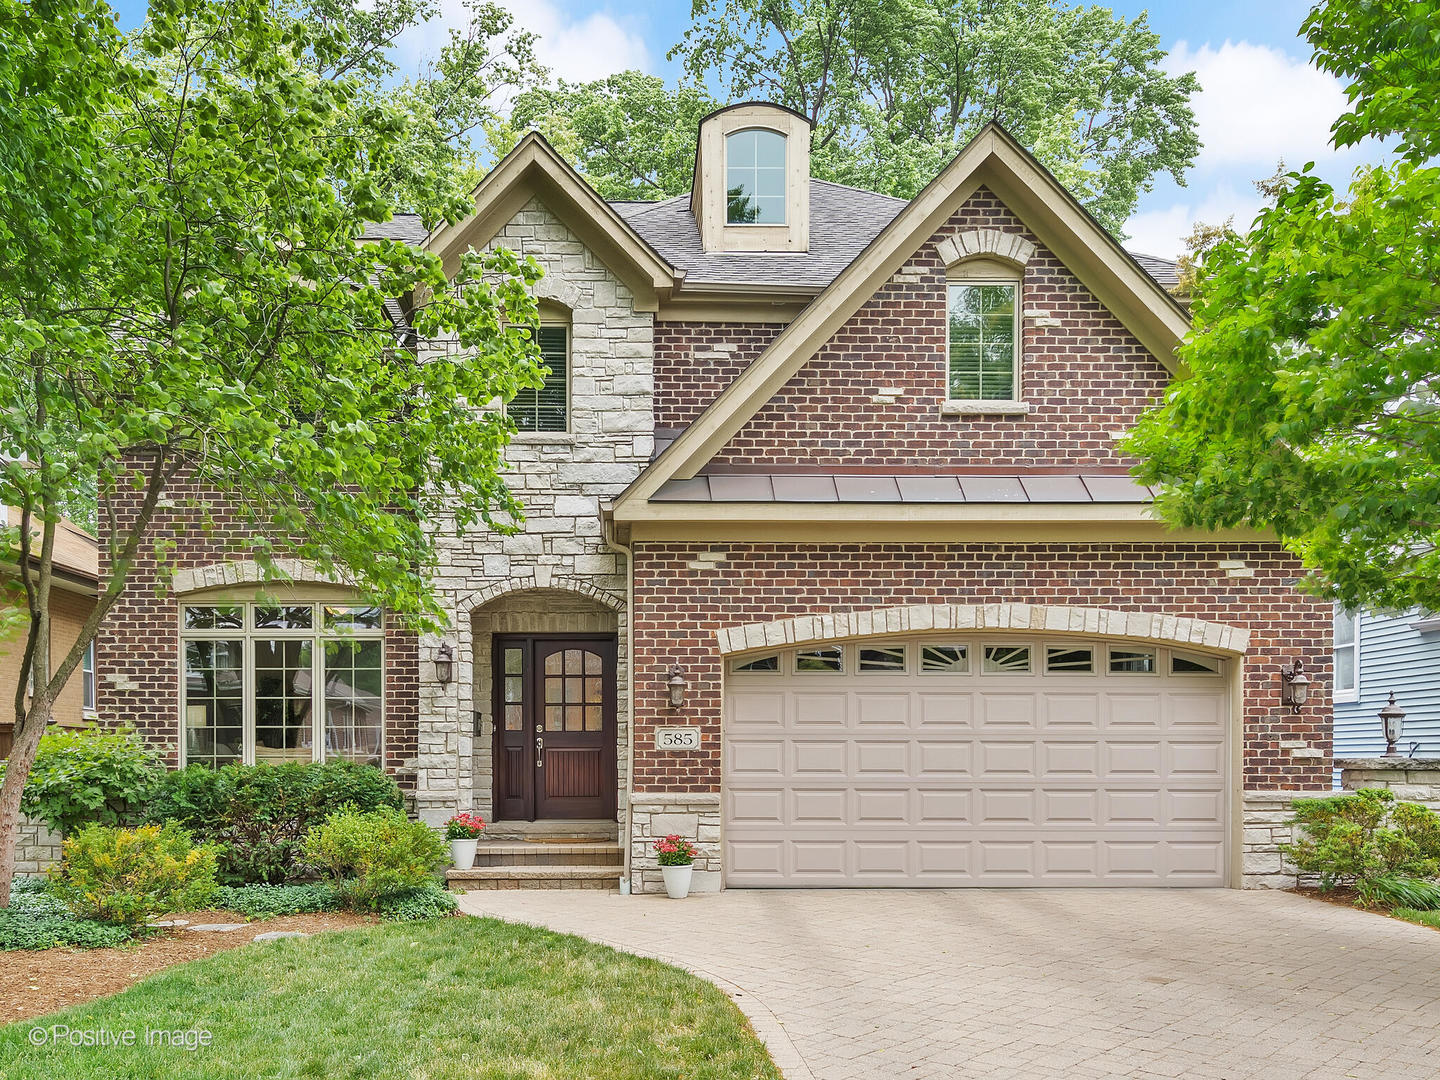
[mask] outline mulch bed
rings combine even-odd
[[[277,917],[248,923],[244,928],[227,932],[196,932],[183,927],[161,930],[138,942],[115,948],[89,950],[60,948],[36,951],[16,950],[0,952],[0,1024],[21,1021],[122,991],[138,980],[169,967],[250,943],[256,934],[272,931],[298,931],[308,933],[348,929],[375,923],[376,918],[341,912]],[[209,910],[182,914],[192,925],[246,923],[246,917],[225,911]]]

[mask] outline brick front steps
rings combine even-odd
[[[500,840],[478,844],[475,867],[467,870],[450,869],[445,876],[450,887],[465,890],[521,889],[578,889],[615,890],[624,872],[622,847],[614,841],[542,842]]]

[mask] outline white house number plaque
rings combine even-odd
[[[701,747],[701,733],[700,729],[692,727],[669,727],[655,729],[655,749],[660,750],[695,750]]]

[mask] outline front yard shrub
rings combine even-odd
[[[346,809],[331,816],[328,821],[311,829],[305,841],[305,858],[322,868],[340,890],[347,903],[362,910],[375,911],[383,899],[432,883],[438,870],[448,862],[448,848],[437,832],[423,823],[410,821],[400,809],[386,808],[367,812]]]
[[[262,918],[337,910],[343,905],[337,888],[325,883],[303,884],[262,884],[242,886],[222,886],[217,889],[211,901],[214,906],[253,918]]]
[[[434,882],[420,887],[387,895],[379,901],[377,909],[382,918],[388,921],[417,921],[453,915],[459,906],[456,898],[449,891]]]
[[[253,766],[231,765],[217,770],[197,765],[167,774],[146,813],[151,822],[175,821],[185,827],[199,841],[214,845],[219,853],[219,880],[224,884],[276,883],[310,877],[314,871],[302,858],[305,834],[344,805],[364,811],[403,807],[403,797],[394,780],[377,767],[338,760],[322,763],[291,763]]]
[[[1396,801],[1392,792],[1384,789],[1361,789],[1353,794],[1295,801],[1293,823],[1300,826],[1299,840],[1281,849],[1302,873],[1318,874],[1322,888],[1329,890],[1339,886],[1369,887],[1378,879],[1434,879],[1440,872],[1440,816],[1418,804]]]
[[[90,823],[114,825],[133,823],[165,771],[155,752],[133,731],[106,732],[56,729],[43,735],[22,795],[21,808],[29,816],[42,821],[64,834]],[[0,778],[6,764],[0,760]]]
[[[62,866],[52,870],[53,891],[77,917],[134,927],[161,913],[194,909],[209,901],[215,889],[216,853],[211,847],[194,845],[186,830],[173,823],[128,829],[102,825],[89,825],[64,840]]]
[[[131,938],[131,928],[75,918],[70,912],[64,901],[54,894],[49,881],[43,878],[17,878],[12,888],[9,907],[0,911],[0,950],[42,950],[56,947],[99,948],[119,946]]]

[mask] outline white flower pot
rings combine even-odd
[[[453,839],[449,841],[451,856],[455,868],[463,870],[471,869],[474,865],[477,849],[478,839]]]
[[[687,897],[690,890],[693,870],[693,865],[688,864],[680,866],[660,866],[668,897],[674,899],[683,899]]]

